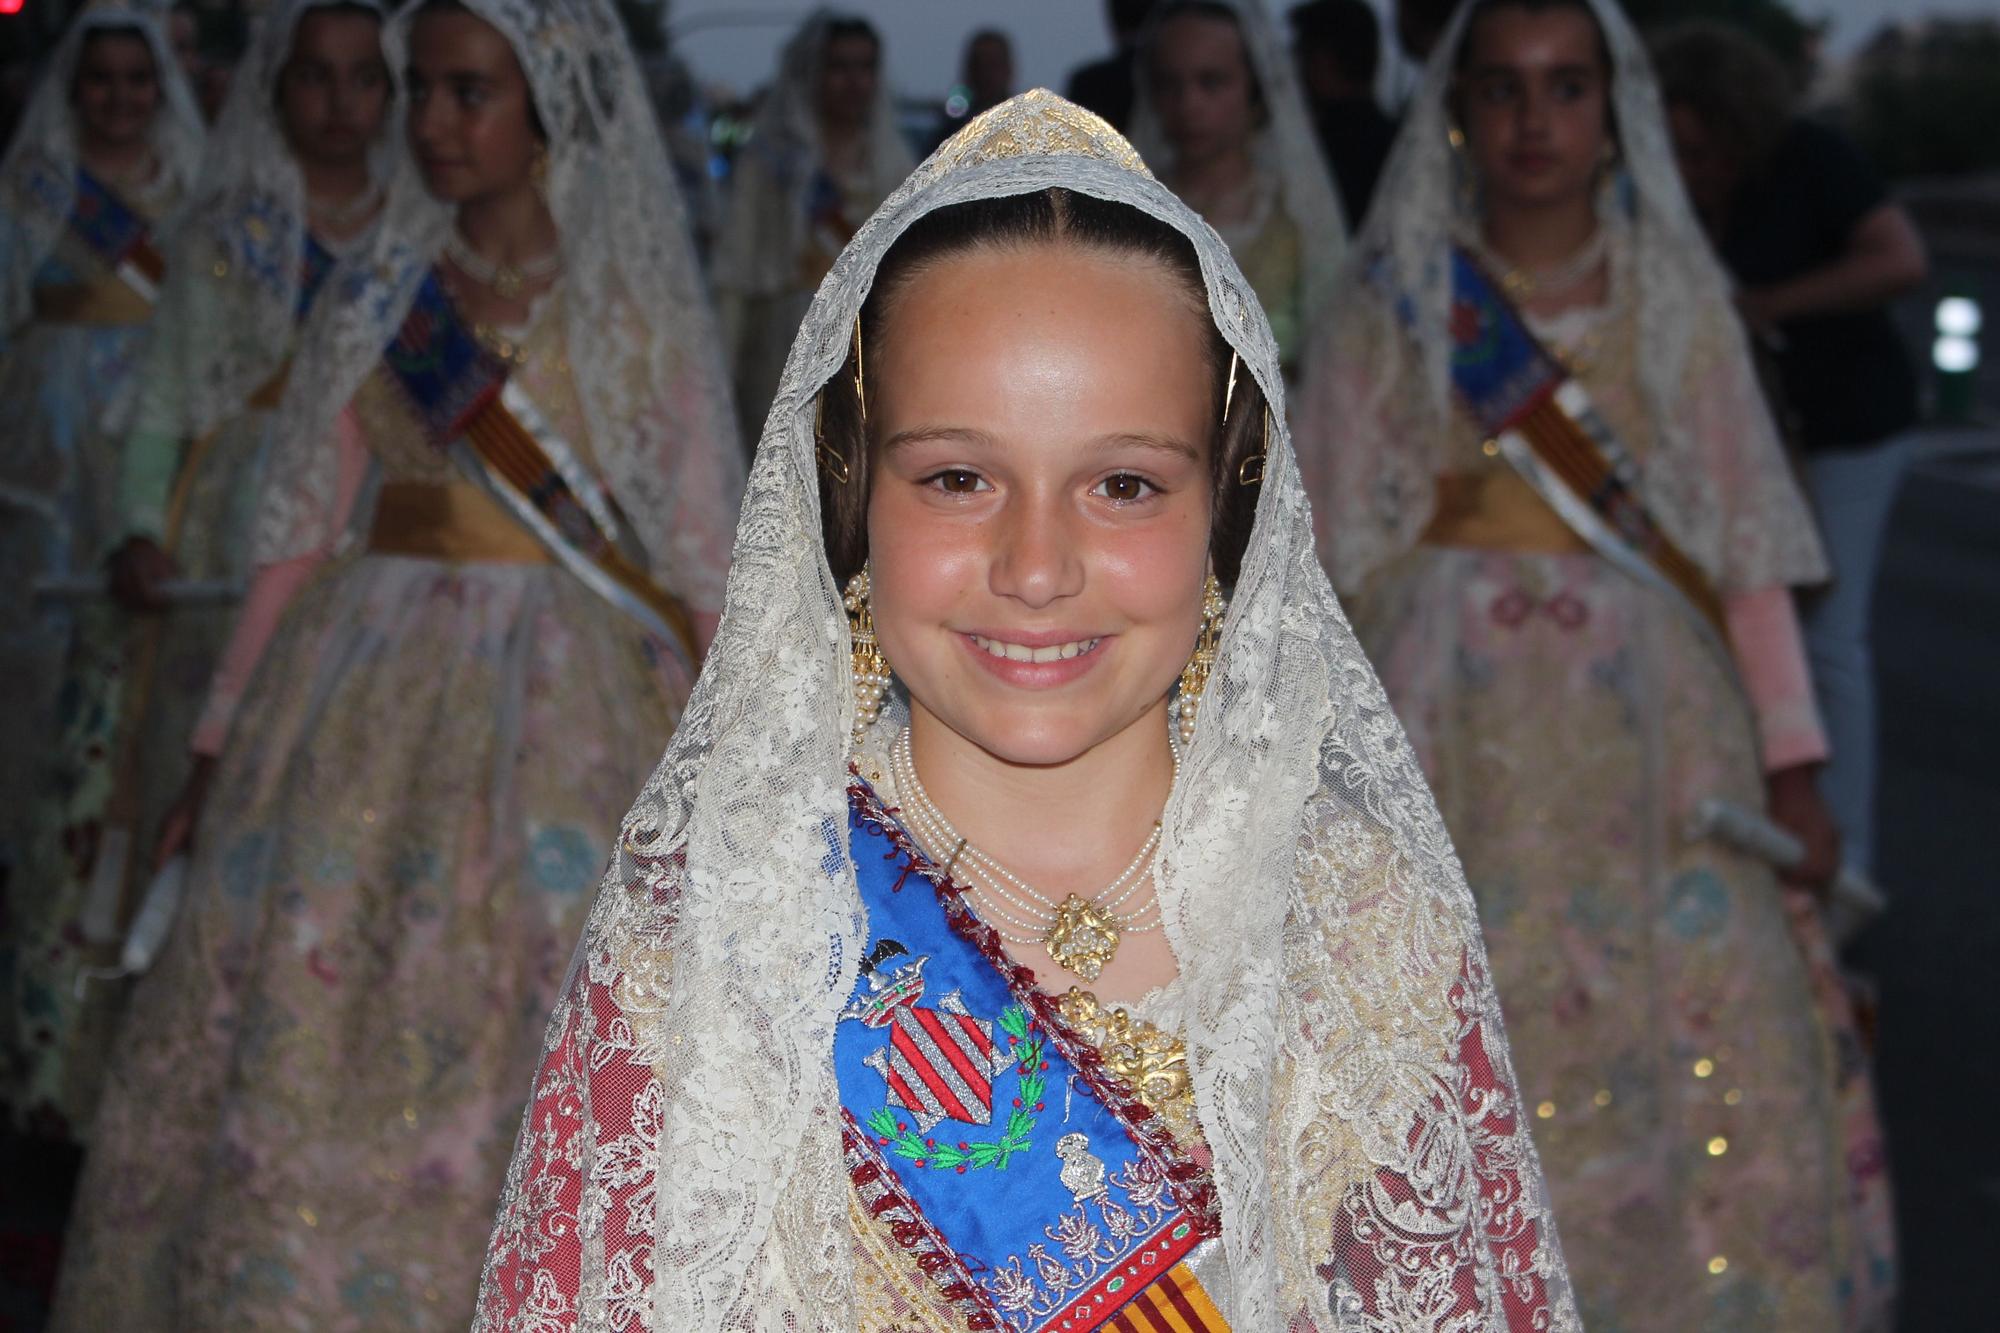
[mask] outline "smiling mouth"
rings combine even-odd
[[[1093,651],[1102,641],[1102,637],[1077,640],[1061,644],[1036,647],[987,638],[977,634],[967,634],[967,638],[978,648],[990,656],[1009,661],[1040,664],[1072,659]]]

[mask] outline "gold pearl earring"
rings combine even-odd
[[[1183,746],[1191,744],[1201,703],[1211,675],[1219,642],[1222,621],[1227,605],[1215,575],[1209,574],[1203,588],[1203,618],[1195,649],[1180,677],[1178,730]]]
[[[844,606],[849,619],[852,645],[852,672],[855,692],[856,714],[851,739],[858,745],[866,732],[879,719],[881,706],[892,680],[890,667],[877,642],[870,603],[871,586],[869,567],[865,565],[851,577],[845,588]]]

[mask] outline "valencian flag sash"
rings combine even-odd
[[[700,659],[687,609],[657,585],[624,547],[630,536],[613,501],[498,358],[469,330],[434,269],[427,273],[405,320],[384,354],[384,364],[416,410],[431,441],[491,492],[559,561],[589,587],[664,641],[679,641],[692,662]]]
[[[1505,459],[1585,542],[1625,573],[1666,596],[1688,615],[1710,645],[1729,660],[1722,601],[1705,572],[1673,542],[1645,505],[1638,488],[1639,468],[1580,384],[1538,340],[1489,274],[1462,248],[1453,249],[1452,378],[1458,397]]]
[[[947,876],[929,862],[858,775],[851,788],[850,851],[868,920],[866,948],[853,994],[835,1029],[834,1060],[843,1114],[843,1152],[857,1200],[975,1329],[1022,1333],[1225,1333],[1223,1318],[1183,1260],[1221,1231],[1213,1184],[1130,1089],[1105,1072],[1095,1052],[1064,1023],[1055,1002],[1007,960],[997,936],[974,917]]]
[[[69,228],[122,281],[149,304],[156,302],[166,265],[164,259],[151,243],[148,222],[88,170],[79,167],[75,176],[75,194],[69,217]]]
[[[305,235],[301,264],[298,302],[295,314],[301,322],[309,312],[322,286],[337,264],[337,256],[307,230]]]

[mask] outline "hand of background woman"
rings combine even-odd
[[[1807,852],[1803,860],[1779,876],[1784,882],[1821,892],[1828,888],[1840,867],[1841,837],[1830,810],[1819,792],[1816,780],[1817,764],[1802,764],[1767,775],[1768,812],[1772,820],[1801,840]]]
[[[217,763],[214,756],[199,755],[181,791],[162,819],[158,844],[153,859],[153,869],[155,873],[177,854],[192,849],[194,832],[198,824]]]
[[[161,585],[178,573],[173,559],[151,537],[135,536],[126,540],[110,558],[111,592],[120,605],[131,611],[158,611],[166,605],[159,591]]]

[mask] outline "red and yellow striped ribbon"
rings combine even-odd
[[[1104,1327],[1123,1333],[1228,1333],[1228,1325],[1187,1264],[1182,1263],[1142,1290],[1106,1322]]]

